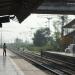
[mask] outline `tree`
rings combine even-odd
[[[16,47],[17,48],[18,48],[22,47],[23,43],[23,41],[21,39],[17,38],[14,40],[14,43]]]
[[[64,29],[63,28],[64,24],[66,24],[68,20],[68,16],[64,15],[62,16],[58,16],[59,20],[58,18],[58,21],[55,21],[53,25],[54,29],[55,29],[54,36],[56,43],[56,48],[62,50],[63,50],[63,46],[61,42],[61,37],[62,37],[64,33]]]
[[[50,34],[50,32],[49,28],[43,28],[45,29],[41,29],[37,30],[35,34],[34,33],[34,37],[33,42],[35,46],[42,46],[46,45]]]
[[[61,21],[61,39],[64,35],[64,30],[63,26],[68,22],[68,16],[66,15],[62,15],[64,16],[59,16],[59,18]]]
[[[55,41],[54,42],[56,43],[52,44],[55,49],[57,50],[61,50],[62,49],[61,44],[60,37],[61,39],[61,25],[60,21],[55,21],[53,25],[53,26],[55,30],[54,35],[53,33],[53,37]]]
[[[24,42],[20,39],[16,38],[14,42],[18,44],[21,43],[22,43]]]

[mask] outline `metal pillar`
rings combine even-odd
[[[50,26],[50,20],[53,18],[47,18],[48,20],[48,26],[51,31]]]
[[[64,27],[63,29],[64,23],[64,16],[61,16],[62,22],[61,33],[61,37],[63,37],[64,33]]]
[[[2,23],[0,23],[1,33],[1,49],[2,47]]]

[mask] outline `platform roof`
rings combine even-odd
[[[62,27],[65,28],[75,28],[75,19],[73,19],[73,20],[64,26]]]
[[[50,14],[75,14],[75,2],[71,1],[67,2],[60,2],[62,1],[56,2],[45,1],[37,8],[38,9],[33,12],[40,13],[47,14],[45,13]]]
[[[52,13],[57,14],[75,14],[75,0],[0,0],[0,16],[5,15],[15,15],[19,21],[20,23],[27,17],[32,13],[43,13],[41,14],[46,13],[47,15],[47,13],[51,14],[49,13],[54,14]]]
[[[64,36],[67,36],[73,37],[75,35],[75,31],[73,31],[68,34]]]
[[[32,11],[33,10],[34,10],[41,4],[42,0],[0,0],[0,16],[5,15],[14,15],[18,18],[19,22],[22,22]]]

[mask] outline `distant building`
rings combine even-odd
[[[65,36],[64,41],[65,51],[71,53],[75,53],[75,19],[73,19],[73,20],[64,26],[63,25],[64,31],[64,38]],[[67,37],[67,38],[66,39],[66,37]]]

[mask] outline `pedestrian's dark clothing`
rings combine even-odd
[[[3,49],[3,57],[5,55],[6,57],[6,44],[4,42]]]

